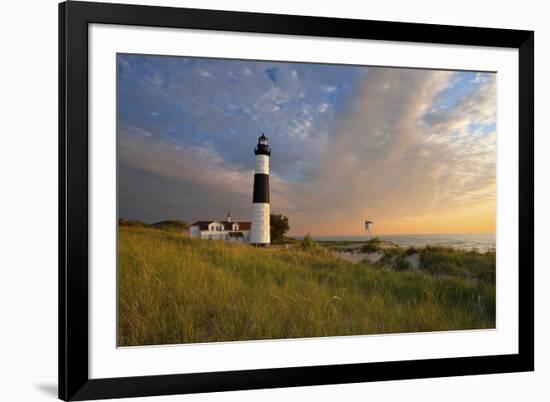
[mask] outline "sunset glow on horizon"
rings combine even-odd
[[[424,215],[416,217],[410,217],[389,221],[381,221],[375,222],[373,235],[408,235],[441,234],[486,233],[496,233],[496,209],[494,203],[488,203],[449,212],[439,215]],[[289,236],[302,236],[308,233],[318,236],[353,236],[366,235],[363,223],[358,216],[359,222],[350,222],[349,226],[339,227],[337,231],[335,227],[322,227],[316,231],[312,231],[307,229],[301,232],[295,231],[291,229]]]

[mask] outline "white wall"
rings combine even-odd
[[[255,168],[254,172],[257,173],[269,174],[269,156],[260,154],[255,156]]]
[[[2,110],[0,137],[0,165],[2,192],[0,199],[1,247],[0,316],[3,320],[0,335],[0,375],[2,382],[0,399],[7,401],[54,401],[57,372],[57,76],[57,2],[52,0],[28,0],[23,2],[2,2],[0,32],[2,51],[0,67]],[[550,33],[545,2],[538,0],[506,2],[496,0],[448,2],[437,0],[390,0],[382,2],[295,0],[261,2],[249,0],[169,0],[159,1],[147,0],[140,3],[238,10],[467,25],[536,29],[536,105],[537,225],[536,312],[537,356],[535,373],[513,374],[282,389],[136,399],[132,401],[197,401],[236,402],[312,400],[317,401],[393,401],[397,400],[416,401],[547,401],[549,392],[547,383],[550,376],[550,349],[546,341],[550,335],[550,325],[546,307],[550,305],[550,293],[546,291],[550,276],[547,250],[550,196],[544,173],[550,171],[550,160],[545,155],[550,147],[550,125],[546,117],[549,104]]]
[[[201,231],[199,226],[190,226],[190,236],[208,240],[214,240],[225,239],[228,234],[233,230],[232,227],[227,227],[222,231],[209,230]],[[243,241],[248,242],[249,238],[250,231],[246,230],[240,230],[243,235]],[[212,224],[208,226],[213,229],[217,224]]]
[[[252,212],[251,233],[250,242],[256,244],[270,244],[270,204],[266,203],[252,203]]]

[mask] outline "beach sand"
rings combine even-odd
[[[374,263],[378,262],[384,255],[382,252],[364,253],[339,252],[335,252],[335,255],[348,261],[356,263],[367,259],[369,262]]]
[[[378,251],[379,252],[363,253],[341,252],[336,251],[334,254],[341,258],[354,263],[360,262],[364,260],[368,260],[372,264],[376,263],[382,259],[385,253]],[[418,270],[420,263],[420,253],[415,253],[408,256],[404,257],[404,259],[409,265],[412,270]]]

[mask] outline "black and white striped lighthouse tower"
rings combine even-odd
[[[266,246],[270,244],[270,210],[269,187],[269,159],[271,152],[268,144],[268,140],[263,133],[259,138],[254,150],[255,154],[255,165],[253,193],[253,204],[251,228],[250,243],[259,246]]]

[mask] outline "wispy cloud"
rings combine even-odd
[[[203,77],[210,77],[211,75],[211,73],[209,71],[200,69],[198,70],[197,70],[199,75]]]
[[[352,110],[339,114],[330,127],[327,147],[320,159],[319,167],[309,186],[296,190],[296,215],[300,219],[298,226],[330,232],[338,231],[337,221],[348,231],[358,229],[363,217],[369,216],[381,222],[447,212],[470,203],[495,200],[495,131],[478,136],[469,129],[474,122],[492,127],[495,117],[495,84],[493,76],[477,91],[460,99],[456,106],[438,113],[437,118],[427,118],[426,114],[439,95],[449,87],[455,74],[447,72],[393,69],[371,69],[356,98]],[[325,225],[312,225],[321,210]],[[457,132],[464,135],[455,140]]]

